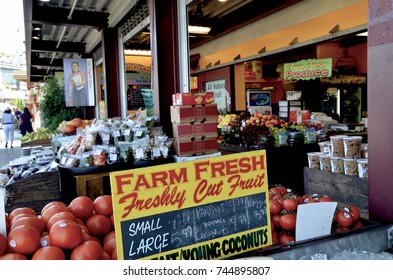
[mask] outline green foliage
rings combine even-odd
[[[65,120],[68,121],[74,118],[79,116],[79,110],[76,108],[67,108],[65,104],[65,97],[64,84],[57,79],[53,76],[48,76],[45,81],[45,84],[42,89],[42,98],[40,102],[40,110],[42,113],[42,119],[43,121],[42,126],[52,131],[56,130],[61,122]]]
[[[13,107],[17,108],[22,111],[24,107],[28,106],[27,105],[27,101],[25,100],[19,99],[17,99],[15,100],[10,103]]]

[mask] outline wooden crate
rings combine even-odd
[[[8,214],[13,210],[20,207],[29,207],[34,209],[38,214],[46,204],[52,201],[60,200],[59,175],[58,171],[52,171],[50,172],[42,172],[34,174],[28,177],[15,182],[6,186],[6,202],[5,209]]]
[[[43,146],[47,147],[48,146],[52,146],[52,143],[50,139],[43,139],[39,140],[33,140],[21,143],[21,147],[30,147],[39,146]]]
[[[85,196],[89,197],[93,200],[99,196],[103,195],[104,194],[109,194],[104,191],[105,184],[105,180],[104,179],[109,177],[109,173],[107,172],[105,173],[93,174],[81,175],[75,176],[76,184],[76,192],[78,197],[81,196]]]
[[[304,188],[306,194],[312,194],[327,195],[339,203],[339,206],[342,206],[352,204],[358,207],[363,218],[368,219],[368,181],[367,179],[346,175],[342,175],[326,171],[322,171],[317,169],[305,167],[304,170]]]

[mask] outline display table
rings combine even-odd
[[[308,161],[307,152],[320,152],[319,144],[304,144],[306,145],[293,146],[271,147],[266,147],[266,156],[268,175],[268,181],[269,185],[276,185],[281,184],[287,188],[292,189],[294,193],[304,194],[304,183],[303,168],[308,166]],[[244,147],[232,145],[218,144],[219,151],[223,154],[227,154],[247,151]]]

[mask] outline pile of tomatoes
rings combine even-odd
[[[0,233],[0,260],[113,260],[117,259],[112,203],[112,199],[110,195],[102,195],[93,200],[86,196],[81,196],[76,198],[67,206],[63,203],[59,201],[54,201],[46,204],[38,215],[32,208],[26,207],[15,208],[11,213],[5,215],[7,230],[7,238]]]
[[[271,220],[272,236],[273,245],[286,245],[296,240],[295,236],[296,226],[296,217],[298,205],[302,204],[328,202],[333,202],[333,199],[325,195],[321,196],[317,195],[296,195],[283,186],[280,185],[269,188],[269,203]],[[349,205],[345,207],[337,207],[333,219],[331,233],[335,233],[363,227],[363,224],[360,219],[360,210],[354,205]]]

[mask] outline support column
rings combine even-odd
[[[159,121],[166,133],[172,137],[172,127],[170,119],[170,107],[172,104],[172,94],[179,92],[178,42],[177,13],[177,7],[176,0],[149,0],[151,23],[150,22],[151,34],[152,66],[152,78],[153,100],[154,104],[159,104],[154,113],[159,116]]]
[[[393,22],[393,7],[391,1],[381,0],[369,0],[368,47],[368,130],[369,180],[368,184],[369,200],[369,211],[370,219],[391,223],[393,222],[393,142],[393,126],[389,123],[392,116],[393,103],[391,77],[393,76],[393,38],[392,34]]]
[[[118,34],[116,29],[110,28],[106,28],[101,31],[102,46],[103,54],[103,65],[105,73],[105,81],[106,99],[105,101],[107,105],[108,115],[109,118],[113,117],[117,117],[121,116],[120,95],[120,85],[121,85],[119,69],[119,59],[124,59],[119,57],[118,48],[119,50],[118,41]]]

